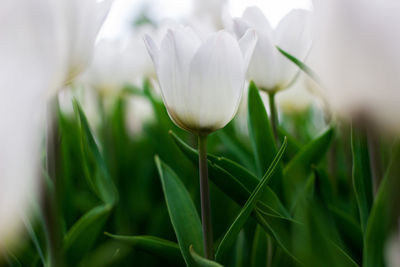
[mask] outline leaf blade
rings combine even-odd
[[[152,236],[132,236],[116,235],[105,233],[108,236],[118,241],[130,244],[135,248],[159,257],[181,266],[185,265],[180,249],[177,243],[167,240]]]
[[[352,127],[351,134],[351,143],[353,163],[352,176],[353,183],[353,187],[355,194],[358,206],[360,218],[362,232],[364,233],[366,228],[367,223],[369,214],[372,204],[373,200],[372,185],[372,177],[370,168],[370,164],[367,140],[365,135],[358,130]]]
[[[247,220],[254,208],[258,200],[260,199],[266,185],[271,178],[281,159],[284,153],[287,146],[287,140],[285,139],[282,145],[275,158],[272,162],[266,173],[252,193],[247,201],[232,224],[227,231],[219,245],[216,252],[216,259],[218,260],[222,255],[233,243],[236,237],[239,233],[244,224]]]
[[[179,246],[186,263],[190,266],[195,265],[189,251],[189,246],[193,245],[195,249],[201,253],[203,253],[203,247],[202,228],[199,216],[188,192],[173,170],[163,162],[156,156],[155,160],[161,181],[166,202],[171,221],[176,234]]]

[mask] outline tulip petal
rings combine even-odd
[[[103,23],[107,16],[109,12],[114,1],[115,0],[104,0],[101,2],[97,2],[97,11],[96,16],[97,14],[96,32],[98,32]]]
[[[199,39],[193,31],[189,28],[180,27],[168,30],[168,31],[161,44],[161,48],[159,54],[156,67],[157,74],[161,89],[164,102],[172,119],[178,124],[177,119],[173,114],[184,114],[188,104],[187,103],[182,95],[182,92],[187,91],[189,67],[191,61],[201,43]]]
[[[246,8],[242,16],[242,18],[258,31],[263,32],[268,34],[272,34],[272,28],[268,20],[263,13],[258,7],[254,6]]]
[[[262,32],[257,31],[258,40],[251,59],[248,69],[247,74],[247,78],[254,81],[260,88],[265,89],[273,89],[278,82],[277,71],[277,58],[279,51],[274,47],[273,41],[269,35]]]
[[[189,81],[189,90],[187,90],[185,97],[189,105],[187,112],[194,125],[198,125],[201,131],[212,131],[223,127],[232,119],[237,109],[242,93],[244,85],[244,78],[245,72],[243,58],[239,45],[233,36],[224,30],[210,36],[197,52],[190,66]]]
[[[233,30],[235,33],[237,37],[237,38],[241,38],[246,32],[249,28],[252,28],[252,26],[244,20],[240,18],[236,18],[234,19],[233,20]]]
[[[274,33],[274,37],[275,45],[277,45],[284,50],[301,60],[304,60],[311,46],[310,27],[309,28],[310,19],[309,12],[305,10],[293,10],[282,19],[278,25]],[[295,76],[299,69],[282,55],[279,55],[279,72],[278,76],[282,78],[280,80],[289,82]]]
[[[145,34],[143,38],[146,48],[154,64],[155,65],[159,64],[157,63],[158,59],[159,49],[157,45],[151,37],[147,34]]]
[[[258,38],[255,30],[248,30],[238,42],[244,59],[244,67],[246,71],[247,69],[249,64]]]

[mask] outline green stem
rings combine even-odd
[[[59,172],[60,167],[59,148],[60,148],[57,115],[58,104],[57,97],[56,97],[49,102],[48,113],[46,146],[47,153],[46,156],[46,167],[48,176],[50,179],[50,184],[46,182],[46,178],[43,179],[43,185],[45,192],[43,202],[43,210],[45,225],[47,236],[49,259],[49,266],[54,267],[62,266],[62,257],[61,253],[62,249],[62,235],[60,227],[59,214],[60,187]]]
[[[278,132],[277,130],[279,122],[278,119],[278,114],[275,99],[275,94],[276,94],[273,90],[272,92],[268,92],[269,99],[270,113],[271,123],[274,136],[276,140],[277,142],[278,140]]]
[[[209,192],[208,175],[207,150],[207,135],[201,135],[201,133],[198,137],[199,163],[200,188],[201,206],[202,223],[203,231],[203,237],[205,257],[209,259],[213,259],[213,235],[211,217],[211,209]]]

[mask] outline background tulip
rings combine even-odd
[[[169,31],[164,38],[159,49],[153,40],[147,35],[145,39],[148,50],[154,62],[164,101],[171,119],[180,127],[191,132],[201,132],[208,133],[224,127],[233,117],[237,109],[242,94],[247,66],[249,60],[256,41],[255,31],[249,31],[237,42],[234,37],[225,31],[221,31],[212,35],[203,43],[190,28],[177,28]]]
[[[334,112],[342,117],[348,119],[360,116],[367,116],[377,123],[390,129],[400,130],[398,115],[400,111],[398,103],[400,96],[400,78],[398,74],[400,67],[400,54],[398,50],[400,43],[400,36],[393,31],[393,25],[399,25],[400,21],[398,14],[400,10],[400,2],[387,0],[378,2],[369,0],[365,1],[356,0],[340,1],[315,1],[315,16],[314,23],[315,43],[310,58],[312,64],[323,84],[325,97]]]
[[[67,49],[69,62],[69,66],[66,80],[68,83],[84,70],[90,62],[93,49],[98,33],[110,9],[113,0],[104,0],[100,2],[96,0],[63,0],[59,5],[64,13],[62,29],[65,35],[65,41],[67,45]]]
[[[268,20],[259,8],[255,7],[249,7],[244,12],[241,18],[235,18],[233,27],[236,34],[239,38],[249,29],[255,29],[258,36],[258,40],[247,73],[247,78],[254,81],[260,89],[268,91],[276,91],[284,89],[288,87],[294,79],[298,71],[298,67],[296,66],[286,58],[276,49],[276,45],[300,59],[304,59],[309,51],[311,44],[309,18],[309,11],[297,9],[292,11],[283,18],[275,29],[272,29]]]
[[[14,237],[22,227],[22,218],[28,218],[35,203],[38,203],[37,195],[40,183],[40,158],[41,122],[42,112],[45,106],[45,92],[63,82],[65,56],[59,46],[59,36],[50,34],[55,27],[54,20],[59,15],[55,1],[45,0],[32,1],[28,0],[6,0],[1,2],[0,17],[0,129],[0,251],[8,243],[9,239]]]

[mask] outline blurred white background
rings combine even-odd
[[[115,0],[110,13],[101,31],[99,38],[113,38],[122,35],[131,29],[133,22],[144,14],[157,22],[167,18],[179,19],[191,14],[195,8],[199,6],[204,7],[212,5],[217,5],[222,0],[134,0]],[[230,13],[233,17],[237,17],[241,16],[246,7],[254,5],[258,6],[268,18],[273,27],[278,23],[280,19],[292,9],[296,8],[311,9],[311,0],[225,0],[226,4]]]

